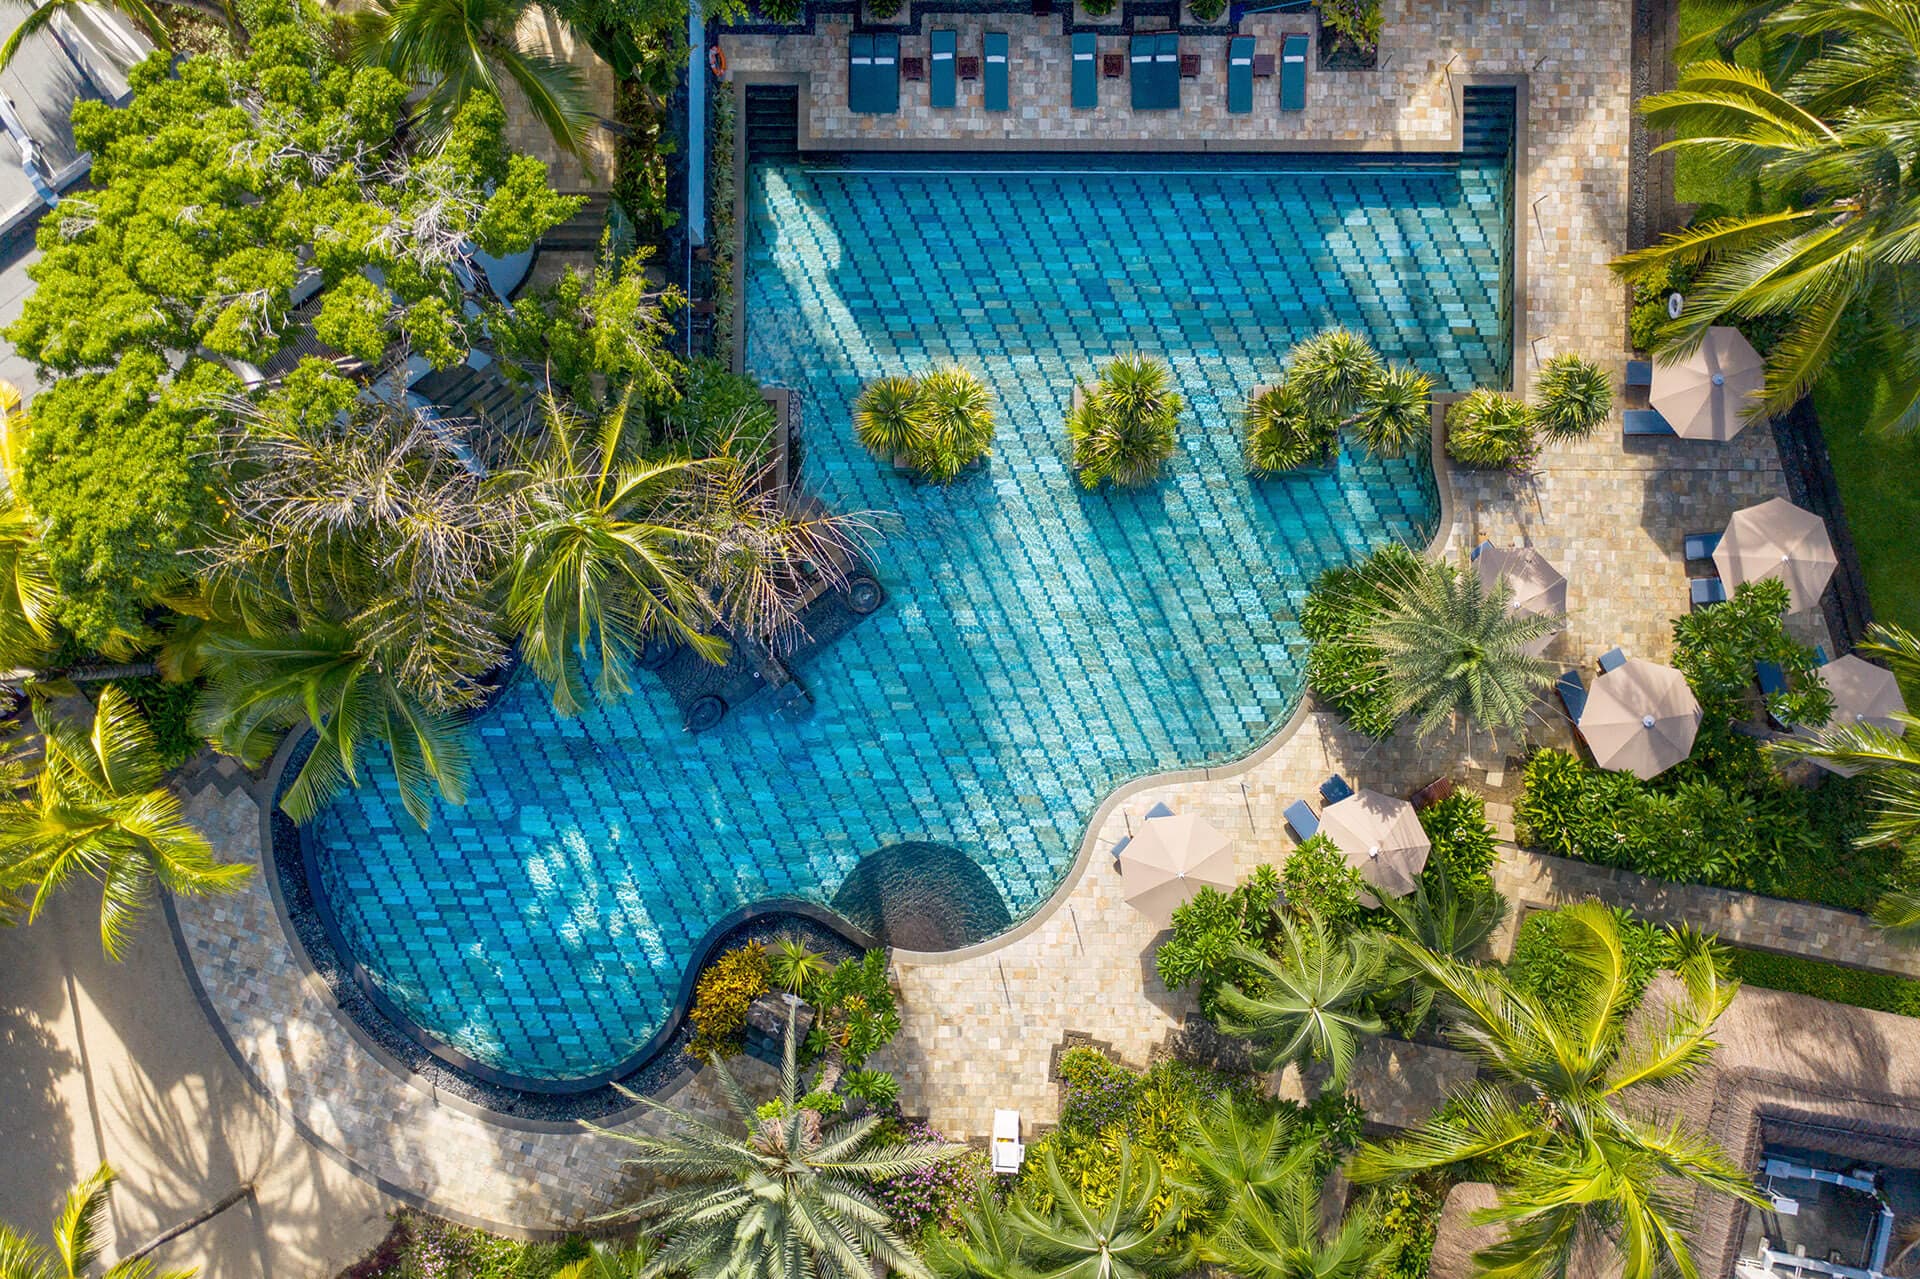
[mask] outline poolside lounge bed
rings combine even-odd
[[[1687,534],[1683,542],[1684,560],[1691,562],[1711,560],[1723,536],[1721,531]]]
[[[1650,409],[1622,411],[1623,435],[1627,437],[1671,437],[1677,434],[1673,428],[1658,411]]]
[[[1282,42],[1280,74],[1280,109],[1284,111],[1303,111],[1306,104],[1306,61],[1310,38],[1303,33],[1285,35]]]
[[[1718,576],[1690,578],[1690,610],[1694,611],[1726,601],[1727,595],[1723,580]]]
[[[1228,43],[1227,70],[1227,109],[1229,113],[1242,114],[1251,113],[1253,104],[1253,63],[1255,40],[1250,36],[1233,36]]]
[[[1131,92],[1130,105],[1134,110],[1155,109],[1158,105],[1158,95],[1152,66],[1156,40],[1153,35],[1137,34],[1131,38],[1129,49],[1130,79]]]
[[[1570,720],[1577,724],[1584,711],[1587,700],[1587,689],[1578,670],[1568,670],[1556,679],[1555,688]]]
[[[1285,820],[1297,839],[1303,842],[1318,832],[1319,820],[1310,805],[1304,800],[1297,800],[1283,809]]]
[[[1755,677],[1762,694],[1769,696],[1780,695],[1789,692],[1789,687],[1784,670],[1779,664],[1766,660],[1755,662]]]
[[[1629,360],[1626,367],[1625,385],[1629,388],[1639,389],[1651,387],[1653,370],[1652,361]]]
[[[1020,1121],[1018,1111],[997,1108],[994,1113],[991,1147],[991,1169],[995,1174],[1012,1175],[1019,1172],[1024,1156],[1024,1146],[1020,1139]]]
[[[983,37],[984,75],[984,108],[990,111],[1009,111],[1009,36],[1002,32],[986,32]]]
[[[1328,804],[1336,803],[1353,795],[1354,791],[1350,784],[1342,777],[1336,773],[1320,786],[1320,791],[1323,801]]]
[[[1167,32],[1156,36],[1155,69],[1155,80],[1162,98],[1160,105],[1163,109],[1177,109],[1180,104],[1181,59],[1178,34]]]
[[[1626,656],[1621,648],[1615,647],[1602,655],[1598,660],[1598,665],[1603,674],[1623,666],[1626,662]]]
[[[1088,32],[1073,34],[1072,41],[1071,104],[1074,109],[1092,109],[1098,106],[1097,36]]]
[[[936,109],[949,109],[956,107],[956,72],[957,34],[953,29],[931,31],[929,37],[930,60],[929,83],[929,105]]]

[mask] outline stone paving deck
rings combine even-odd
[[[972,954],[895,957],[904,1013],[902,1034],[876,1064],[900,1075],[904,1105],[958,1136],[985,1135],[995,1107],[1018,1107],[1031,1130],[1057,1115],[1048,1059],[1067,1031],[1086,1031],[1132,1063],[1144,1063],[1195,1010],[1189,996],[1164,991],[1151,969],[1156,928],[1126,905],[1110,849],[1155,802],[1202,815],[1233,836],[1242,873],[1289,850],[1280,810],[1336,770],[1358,783],[1403,793],[1457,767],[1458,750],[1359,739],[1330,716],[1306,712],[1243,764],[1126,787],[1094,819],[1076,875],[1035,923]],[[1085,129],[1036,100],[999,125],[1028,139],[1235,137],[1231,129],[1268,130],[1271,140],[1335,147],[1390,139],[1421,146],[1451,131],[1451,75],[1528,75],[1531,180],[1525,334],[1517,376],[1524,388],[1541,359],[1569,350],[1597,357],[1618,376],[1624,363],[1624,295],[1604,264],[1626,244],[1630,6],[1570,0],[1479,0],[1442,6],[1387,0],[1387,70],[1363,75],[1314,74],[1308,112],[1285,126],[1265,116],[1214,119],[1202,108],[1143,121],[1103,110]],[[612,1150],[568,1127],[498,1123],[395,1073],[352,1038],[291,954],[262,883],[231,900],[179,903],[181,927],[214,1009],[252,1074],[281,1112],[383,1186],[465,1219],[520,1229],[551,1229],[573,1223],[618,1196]],[[1573,616],[1554,653],[1585,666],[1614,643],[1656,660],[1670,652],[1670,617],[1687,606],[1682,535],[1723,526],[1732,510],[1786,491],[1777,453],[1768,433],[1752,429],[1731,444],[1623,443],[1614,423],[1587,442],[1548,451],[1531,479],[1457,473],[1446,477],[1454,514],[1439,551],[1460,560],[1480,538],[1530,541],[1568,573]],[[842,54],[831,24],[810,48],[789,37],[763,55],[821,62],[815,127],[884,142],[879,131],[985,128],[910,111],[885,123],[835,119],[831,82]],[[227,857],[258,861],[260,825],[252,797],[240,791],[195,802]],[[1726,926],[1795,943],[1772,903],[1695,902],[1690,891],[1666,895],[1675,912],[1709,908]],[[1509,858],[1520,896],[1635,891],[1615,875],[1593,880]],[[1850,944],[1823,915],[1807,917],[1813,946]],[[1057,36],[1026,30],[1018,56],[1044,58]],[[1025,83],[1063,91],[1064,75],[1036,74]],[[736,70],[751,69],[760,53],[730,48]],[[1565,728],[1544,708],[1539,735],[1551,739]],[[1417,1105],[1399,1106],[1399,1122],[1418,1119]]]

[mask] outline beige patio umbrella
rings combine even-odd
[[[1229,890],[1238,882],[1230,839],[1201,819],[1187,814],[1166,814],[1144,820],[1139,831],[1122,849],[1121,864],[1127,902],[1160,924],[1170,923],[1173,911],[1205,885]]]
[[[1838,562],[1824,519],[1779,497],[1734,513],[1712,557],[1729,592],[1742,583],[1775,576],[1786,581],[1794,613],[1815,607]]]
[[[1567,581],[1563,574],[1532,547],[1507,548],[1484,546],[1474,561],[1474,569],[1483,585],[1490,589],[1504,577],[1513,591],[1511,610],[1517,613],[1564,618],[1567,611]],[[1556,633],[1550,632],[1524,646],[1524,651],[1534,656],[1543,655]]]
[[[1732,439],[1747,425],[1744,415],[1764,383],[1764,362],[1739,330],[1725,326],[1710,327],[1702,344],[1690,357],[1675,364],[1655,366],[1648,403],[1684,438],[1723,441]]]
[[[1675,668],[1638,659],[1631,659],[1595,680],[1578,726],[1597,763],[1604,768],[1628,771],[1645,780],[1684,760],[1691,751],[1703,713],[1683,674]]]
[[[1430,851],[1430,842],[1410,802],[1363,788],[1352,795],[1327,807],[1321,815],[1321,830],[1359,872],[1365,882],[1389,896],[1400,897],[1412,892]]]
[[[1834,710],[1825,727],[1836,728],[1863,722],[1878,727],[1895,736],[1903,736],[1907,725],[1893,717],[1907,710],[1897,679],[1891,671],[1850,654],[1820,667],[1817,672],[1834,696]],[[1812,756],[1813,763],[1842,776],[1854,776],[1860,769]],[[1816,739],[1822,730],[1795,727],[1794,736],[1805,739]]]

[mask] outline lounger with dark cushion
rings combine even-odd
[[[1785,695],[1789,690],[1788,682],[1783,668],[1775,662],[1763,660],[1755,663],[1755,676],[1760,689],[1765,696]]]
[[[1598,660],[1598,665],[1602,673],[1609,672],[1624,665],[1627,659],[1621,648],[1615,647],[1602,655]]]
[[[1075,33],[1072,38],[1072,108],[1077,109],[1094,109],[1098,102],[1097,37],[1093,33]]]
[[[1305,800],[1296,800],[1284,809],[1284,816],[1288,825],[1299,840],[1304,841],[1316,834],[1319,828],[1319,819]]]
[[[1155,71],[1155,81],[1160,97],[1157,105],[1162,109],[1177,109],[1180,104],[1180,60],[1179,37],[1176,33],[1166,32],[1156,36]]]
[[[899,36],[890,34],[873,35],[872,112],[879,114],[897,113],[899,106]]]
[[[957,36],[954,30],[933,30],[929,38],[930,60],[929,87],[929,105],[937,110],[956,107],[956,68]]]
[[[990,111],[1007,111],[1009,107],[1009,37],[1005,32],[986,32],[983,37],[984,73],[984,107]]]
[[[1577,723],[1584,711],[1587,699],[1587,690],[1577,669],[1564,672],[1557,680],[1555,687],[1570,720]]]
[[[1823,645],[1815,645],[1813,650],[1817,666],[1823,666],[1829,663],[1830,659]]]
[[[1306,103],[1306,67],[1309,39],[1306,34],[1289,34],[1283,38],[1281,54],[1280,83],[1280,109],[1288,111],[1304,110]]]
[[[849,36],[848,103],[849,110],[855,112],[867,112],[874,109],[867,104],[871,101],[873,80],[872,67],[873,35],[854,32]]]
[[[1696,610],[1723,602],[1728,599],[1723,580],[1717,576],[1690,579],[1690,608]]]
[[[1688,561],[1705,561],[1711,559],[1723,536],[1722,532],[1706,532],[1686,535],[1683,542],[1684,558]]]
[[[1485,539],[1474,547],[1470,553],[1470,560],[1477,561],[1483,551],[1490,549],[1492,545],[1490,539]]]
[[[1669,437],[1677,435],[1674,429],[1657,410],[1646,409],[1642,410],[1626,410],[1622,412],[1623,435],[1630,437]]]
[[[1227,63],[1227,108],[1230,113],[1241,114],[1252,112],[1253,100],[1253,63],[1255,40],[1250,36],[1236,36],[1229,39]]]
[[[1337,772],[1321,785],[1320,792],[1324,802],[1328,804],[1336,803],[1353,795],[1353,789]]]
[[[1153,68],[1153,59],[1156,41],[1152,35],[1136,34],[1131,38],[1129,53],[1131,97],[1130,104],[1133,110],[1154,109],[1158,104],[1158,94]]]
[[[1651,386],[1653,367],[1650,361],[1631,360],[1627,362],[1625,383],[1628,388],[1647,388]]]

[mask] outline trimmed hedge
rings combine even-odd
[[[1920,1017],[1920,980],[1895,975],[1871,972],[1796,956],[1788,956],[1728,947],[1728,969],[1732,976],[1750,985],[1812,996],[1829,1001],[1913,1017]]]

